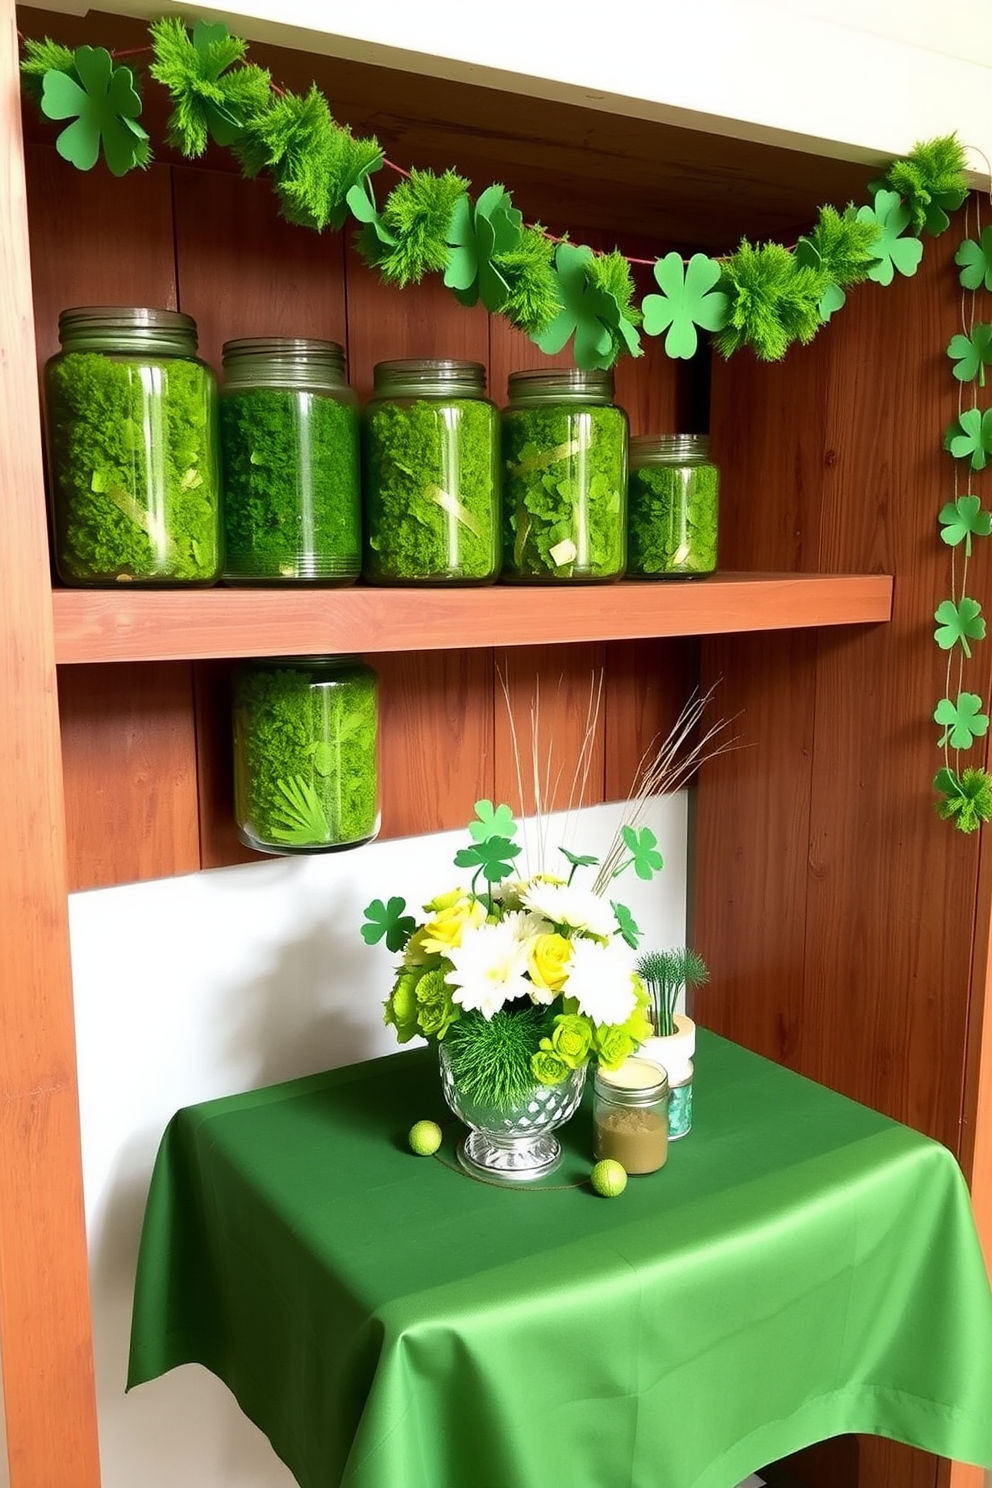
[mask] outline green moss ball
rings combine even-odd
[[[408,1135],[409,1146],[414,1153],[424,1156],[433,1155],[439,1148],[442,1141],[442,1131],[436,1122],[429,1120],[420,1120],[413,1125]]]
[[[619,1196],[626,1188],[628,1177],[626,1170],[620,1162],[612,1159],[602,1159],[595,1164],[590,1175],[590,1183],[595,1192],[604,1197],[611,1198]]]

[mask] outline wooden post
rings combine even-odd
[[[0,861],[0,1350],[11,1488],[99,1488],[99,1474],[69,954],[60,745],[21,132],[17,35],[13,0],[0,0],[0,103],[4,146],[0,168],[0,215],[5,239],[0,264],[0,814],[4,835]]]

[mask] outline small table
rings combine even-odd
[[[819,1439],[847,1432],[882,1434],[948,1457],[992,1467],[992,1300],[963,1176],[949,1151],[919,1134],[701,1029],[698,1034],[694,1127],[659,1173],[632,1179],[618,1200],[598,1198],[587,1185],[592,1137],[588,1101],[563,1132],[564,1165],[541,1186],[509,1189],[473,1180],[455,1167],[453,1122],[438,1158],[413,1156],[405,1132],[421,1116],[447,1121],[433,1051],[416,1050],[188,1108],[175,1116],[161,1144],[149,1195],[136,1282],[128,1387],[187,1362],[200,1362],[224,1380],[304,1488],[729,1488],[763,1465]]]

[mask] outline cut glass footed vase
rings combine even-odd
[[[497,1108],[467,1097],[455,1078],[444,1042],[438,1045],[443,1094],[451,1111],[471,1130],[457,1145],[458,1160],[468,1173],[500,1183],[529,1182],[554,1172],[561,1160],[561,1146],[554,1132],[573,1116],[581,1100],[586,1078],[586,1066],[573,1071],[562,1083],[551,1086],[535,1084],[517,1105]]]

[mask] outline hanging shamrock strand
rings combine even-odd
[[[938,814],[964,832],[972,832],[992,817],[992,779],[984,768],[961,767],[960,756],[988,733],[989,719],[981,696],[964,688],[965,662],[972,659],[972,643],[982,642],[987,632],[980,602],[968,596],[968,572],[975,539],[984,540],[992,534],[992,514],[983,508],[980,496],[961,489],[963,473],[983,470],[992,451],[992,409],[979,409],[979,389],[985,386],[985,367],[992,359],[992,325],[977,322],[977,292],[992,290],[992,233],[977,223],[977,238],[964,240],[954,260],[961,267],[961,332],[953,336],[946,350],[958,383],[958,419],[945,434],[945,447],[954,459],[954,498],[939,511],[940,536],[951,551],[951,597],[940,602],[935,612],[937,645],[947,652],[945,691],[932,716],[942,731],[938,743],[944,754],[944,764],[934,777]]]
[[[302,96],[274,84],[267,70],[247,61],[247,44],[218,23],[197,22],[191,31],[175,16],[151,23],[148,76],[168,91],[173,107],[166,129],[166,142],[189,160],[201,156],[210,142],[232,150],[247,178],[268,174],[286,220],[319,231],[356,221],[358,250],[385,282],[403,287],[436,272],[464,305],[482,304],[528,335],[548,355],[572,345],[573,360],[583,369],[610,368],[621,355],[641,356],[641,335],[662,336],[668,357],[691,359],[706,332],[725,357],[747,346],[762,360],[779,360],[795,340],[806,344],[844,303],[847,289],[868,279],[887,286],[896,275],[914,275],[923,255],[922,232],[941,233],[966,194],[963,150],[954,135],[919,145],[871,185],[872,204],[820,208],[817,224],[794,247],[743,242],[723,259],[695,253],[686,261],[671,251],[651,264],[657,288],[639,303],[630,264],[644,262],[551,236],[539,223],[526,224],[505,186],[495,182],[473,201],[468,182],[454,171],[402,170],[389,162],[375,137],[358,138],[335,121],[326,99],[315,84]],[[101,155],[115,176],[149,164],[152,146],[138,118],[141,104],[137,72],[102,48],[69,48],[49,39],[26,41],[21,67],[25,89],[52,121],[72,120],[57,138],[57,151],[80,170],[91,169]],[[992,337],[978,337],[960,359],[983,370],[992,357]],[[960,431],[986,453],[992,452],[992,416]],[[402,176],[379,205],[371,177],[385,166]],[[973,249],[987,262],[987,229]]]

